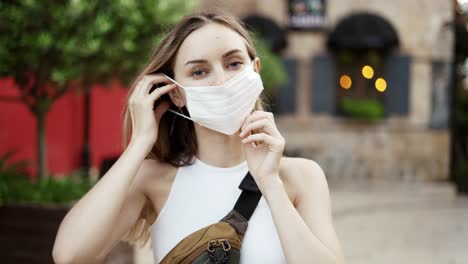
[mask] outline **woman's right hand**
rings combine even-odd
[[[177,84],[172,84],[170,80],[161,74],[152,74],[150,75],[145,75],[137,84],[131,96],[130,96],[128,104],[132,122],[132,132],[131,141],[137,140],[143,140],[152,146],[157,141],[159,124],[163,114],[170,108],[169,102],[162,101],[154,111],[153,108],[155,101],[160,99],[162,95],[167,93],[177,87]],[[164,86],[160,87],[149,93],[152,86],[159,83],[167,83]]]

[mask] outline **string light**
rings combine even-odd
[[[387,86],[387,82],[382,78],[378,78],[375,82],[375,86],[377,90],[377,91],[381,92],[384,92],[386,90]]]
[[[340,78],[340,86],[345,89],[350,89],[351,85],[352,85],[352,81],[350,77],[347,75],[342,75]]]
[[[365,65],[362,69],[362,74],[365,78],[370,79],[374,76],[374,70],[371,66],[367,65]]]

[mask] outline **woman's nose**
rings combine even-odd
[[[223,84],[227,79],[228,77],[227,73],[225,72],[223,67],[222,66],[218,66],[213,70],[213,74],[212,83],[209,85],[215,86]]]

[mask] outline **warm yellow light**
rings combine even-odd
[[[378,91],[380,92],[384,92],[386,90],[387,86],[387,85],[386,81],[382,78],[378,78],[375,82],[375,86]]]
[[[352,82],[351,78],[347,75],[342,75],[340,79],[340,83],[341,87],[345,89],[349,89],[351,87],[352,83]]]
[[[370,79],[374,76],[374,71],[372,67],[368,65],[365,65],[362,69],[362,74],[365,78]]]

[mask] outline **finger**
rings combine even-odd
[[[273,121],[274,121],[272,117],[273,116],[272,113],[268,112],[260,111],[255,111],[247,117],[241,129],[245,129],[246,125],[247,125],[257,120],[264,119],[262,118],[267,118]]]
[[[149,95],[148,100],[149,100],[153,103],[163,95],[176,88],[178,86],[175,84],[167,84],[167,85],[160,87],[156,89],[150,94]]]
[[[284,151],[285,144],[285,140],[282,138],[275,138],[267,134],[263,133],[258,133],[260,134],[253,134],[246,138],[242,141],[245,145],[253,147],[253,148],[266,144],[271,152],[280,152]],[[260,142],[260,145],[255,143]]]
[[[257,115],[264,116],[269,119],[273,121],[274,121],[274,116],[272,112],[270,112],[257,110],[251,113],[256,116]]]
[[[251,123],[246,126],[244,130],[241,131],[240,135],[242,138],[245,134],[246,135],[253,130],[257,129],[261,129],[272,136],[276,134],[276,132],[272,127],[272,125],[271,120],[264,118],[259,120],[258,120]]]
[[[257,134],[252,134],[247,137],[241,141],[245,144],[248,144],[255,141],[258,142],[266,143],[267,145],[274,146],[280,142],[277,141],[271,136],[265,133],[259,133]]]
[[[149,94],[148,98],[152,101],[154,102],[156,100],[164,94],[168,93],[169,92],[175,88],[177,88],[177,85],[173,83],[169,84],[167,84],[163,86],[157,88]]]
[[[140,80],[136,82],[133,86],[133,91],[132,89],[131,93],[128,98],[128,102],[133,102],[137,96],[139,90],[143,81],[143,79],[140,79]]]
[[[136,99],[138,98],[142,98],[144,94],[144,92],[143,92],[147,86],[146,78],[144,76],[137,84],[135,88],[134,94],[135,94],[134,98]]]
[[[255,111],[245,120],[241,128],[242,131],[246,129],[247,126],[259,120],[269,120],[271,125],[270,128],[272,128],[268,131],[274,136],[279,135],[279,133],[278,129],[277,129],[273,118],[273,114],[269,112],[259,111]]]
[[[138,95],[142,97],[147,97],[145,96],[149,94],[149,91],[153,85],[160,83],[161,83],[171,84],[172,83],[168,78],[161,74],[155,74],[151,75],[145,75],[140,86],[139,87]]]

